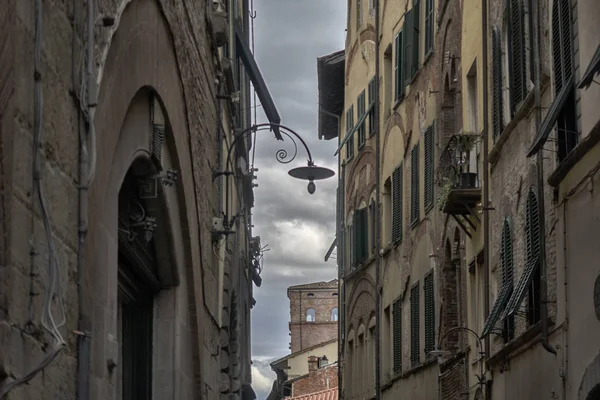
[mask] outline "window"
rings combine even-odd
[[[403,33],[401,30],[396,36],[394,41],[395,55],[394,75],[395,77],[395,89],[394,100],[395,102],[399,101],[404,95],[404,87],[405,85],[403,71],[404,71],[403,58]]]
[[[514,314],[520,306],[525,296],[528,295],[528,306],[527,315],[528,323],[532,325],[540,321],[540,260],[540,255],[542,243],[542,239],[540,236],[540,226],[538,200],[536,191],[532,188],[529,192],[526,207],[526,222],[525,226],[526,240],[526,265],[516,288],[506,306],[505,316],[510,316]]]
[[[356,8],[357,14],[357,30],[360,29],[360,28],[363,23],[363,19],[362,0],[357,0]]]
[[[560,162],[574,149],[578,141],[576,108],[575,93],[573,81],[573,45],[571,31],[571,12],[569,0],[555,0],[553,5],[552,14],[552,42],[554,77],[556,96],[555,102],[561,101],[561,95],[566,98],[557,118],[558,148],[558,158]]]
[[[527,93],[527,85],[526,56],[527,52],[525,42],[525,20],[524,15],[523,0],[509,0],[508,3],[508,21],[509,25],[508,34],[509,74],[510,96],[511,115],[514,116],[518,106],[523,102]]]
[[[409,84],[412,79],[417,73],[420,61],[420,12],[420,0],[413,0],[413,5],[412,9],[406,12],[405,16],[403,32],[404,32],[404,52],[405,66],[404,70],[405,74],[405,84]]]
[[[372,137],[375,133],[376,125],[375,104],[377,91],[378,87],[374,76],[369,83],[368,88],[369,116],[368,114],[369,122],[368,126],[369,132],[369,137]]]
[[[370,249],[371,247],[371,254],[375,255],[376,249],[376,217],[377,219],[376,212],[376,205],[374,201],[372,201],[369,206],[370,238],[371,244]]]
[[[346,113],[346,135],[353,135],[354,123],[354,109],[352,104]],[[346,159],[349,160],[354,156],[354,135],[347,140],[346,146]]]
[[[350,269],[353,269],[355,266],[355,255],[356,253],[354,248],[355,244],[355,228],[353,224],[351,224],[353,223],[349,224],[347,229],[348,233],[348,245],[349,253]],[[354,218],[350,219],[352,221],[353,219]]]
[[[402,307],[401,300],[399,297],[393,304],[393,310],[392,308],[393,317],[393,372],[396,373],[400,372],[402,368]]]
[[[333,308],[331,314],[331,320],[334,321],[338,321],[338,308],[336,307],[337,308]]]
[[[429,211],[433,207],[434,201],[434,142],[435,124],[432,124],[426,131],[424,135],[424,200],[425,212]]]
[[[366,139],[365,124],[364,118],[365,116],[365,91],[363,90],[359,96],[357,100],[357,104],[358,120],[359,125],[357,129],[358,135],[358,146],[360,150],[365,144]]]
[[[486,320],[481,337],[486,336],[494,327],[504,310],[513,291],[513,265],[512,242],[512,238],[509,219],[505,217],[501,237],[501,248],[500,257],[502,269],[502,279],[499,293],[492,309]],[[509,314],[504,320],[503,335],[505,343],[511,340],[514,336],[514,314]]]
[[[420,189],[419,178],[419,144],[417,143],[412,150],[411,159],[411,226],[415,227],[419,220],[419,208],[420,202],[419,193]]]
[[[502,132],[504,128],[503,122],[502,79],[502,60],[501,35],[498,27],[493,25],[492,30],[492,109],[492,120],[493,136],[495,140]]]
[[[411,311],[410,319],[411,321],[411,364],[413,367],[418,365],[420,362],[420,334],[419,329],[420,325],[419,302],[420,295],[419,294],[419,283],[417,282],[412,288],[410,293]]]
[[[354,224],[355,240],[354,244],[356,253],[355,260],[357,264],[364,262],[368,257],[368,212],[367,208],[363,208],[356,211],[354,215]]]
[[[309,322],[315,322],[316,320],[316,314],[314,309],[310,308],[306,311],[306,321]]]
[[[425,317],[425,354],[428,355],[431,351],[435,349],[435,306],[434,283],[433,270],[424,277],[424,295]]]
[[[433,49],[434,27],[434,0],[425,0],[425,55],[429,54]]]
[[[403,168],[401,163],[394,171],[392,175],[392,242],[394,243],[402,241],[403,230],[402,226],[403,222]]]

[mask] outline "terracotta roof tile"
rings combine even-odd
[[[284,399],[288,400],[338,400],[338,388],[336,387],[330,389],[305,395],[294,397],[290,397]]]

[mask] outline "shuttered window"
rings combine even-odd
[[[394,243],[402,241],[403,233],[403,168],[401,163],[395,170],[392,175],[392,242]]]
[[[418,70],[420,63],[420,6],[421,8],[420,0],[413,0],[413,13],[412,22],[413,26],[412,47],[413,54],[411,60],[411,79],[413,78]]]
[[[397,103],[404,95],[405,78],[404,77],[404,59],[403,54],[404,50],[403,39],[403,31],[400,31],[395,38],[395,64],[394,68],[395,82],[395,95],[394,99]]]
[[[365,92],[364,89],[358,97],[357,102],[358,121],[360,125],[357,129],[358,139],[358,145],[359,149],[365,145],[366,139],[365,120],[363,117],[365,114],[366,109],[365,104]]]
[[[490,313],[487,317],[481,337],[486,336],[494,327],[496,323],[505,310],[507,303],[513,292],[513,265],[512,236],[510,226],[509,219],[505,218],[501,235],[501,245],[500,257],[502,268],[502,280],[498,295]],[[505,322],[503,332],[505,335],[505,341],[508,341],[514,334],[514,315],[511,314],[505,318]]]
[[[419,144],[416,144],[411,153],[411,226],[414,227],[419,220],[419,205],[420,201],[419,192],[420,187],[419,180]]]
[[[375,254],[376,250],[376,209],[375,205],[376,206],[375,202],[371,202],[369,206],[369,214],[370,232],[371,254]]]
[[[346,135],[351,134],[353,130],[354,126],[354,108],[352,104],[346,113]],[[354,151],[355,141],[353,135],[346,143],[346,158],[347,160],[351,159],[354,155]]]
[[[412,288],[410,293],[411,311],[410,319],[411,321],[411,366],[417,366],[420,362],[420,334],[419,329],[420,325],[419,302],[420,295],[419,294],[420,287],[418,282]]]
[[[434,201],[434,144],[435,122],[426,130],[424,140],[424,202],[425,212],[428,212],[433,207]]]
[[[396,373],[400,372],[402,368],[402,305],[400,297],[393,304],[393,368],[393,372]]]
[[[368,257],[368,212],[367,208],[363,208],[355,211],[354,218],[354,226],[355,242],[354,244],[356,256],[355,257],[355,263],[359,264],[365,261]]]
[[[555,101],[559,101],[559,93],[564,90],[562,95],[567,97],[557,118],[558,140],[558,158],[560,162],[574,149],[578,142],[577,121],[576,104],[574,92],[573,75],[573,44],[571,28],[572,23],[571,16],[570,0],[555,0],[553,5],[552,16],[552,42],[555,91],[557,98]]]
[[[493,135],[495,139],[501,134],[504,128],[503,123],[502,86],[502,60],[501,37],[500,31],[497,26],[493,26],[492,29],[492,117]]]
[[[426,4],[425,11],[425,53],[426,55],[433,50],[434,26],[434,0],[425,0]]]
[[[378,88],[377,83],[374,76],[369,83],[368,88],[368,93],[369,115],[368,117],[369,119],[368,129],[369,133],[369,137],[373,136],[375,132],[375,125],[376,121],[375,108],[376,92]]]
[[[413,26],[413,10],[411,9],[405,13],[403,29],[403,38],[402,42],[403,48],[403,55],[404,59],[403,68],[404,73],[403,75],[404,81],[404,85],[409,85],[413,76],[411,72],[412,70],[412,63],[413,53],[412,49],[413,39],[412,39],[414,31]]]
[[[356,263],[355,258],[355,231],[354,226],[355,225],[351,224],[348,227],[348,243],[349,253],[350,267],[351,271],[354,268]]]
[[[428,355],[430,351],[435,350],[435,306],[434,283],[433,270],[424,277],[424,295],[425,317],[425,341],[424,346],[425,354]]]
[[[527,89],[526,63],[525,30],[525,22],[523,4],[523,0],[509,0],[509,56],[509,69],[510,89],[511,111],[513,115],[518,107],[525,98]]]

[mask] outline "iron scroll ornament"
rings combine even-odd
[[[309,181],[307,189],[311,195],[315,193],[316,189],[315,180],[321,180],[329,178],[336,174],[333,170],[315,165],[310,151],[306,143],[302,137],[292,129],[280,124],[272,123],[263,123],[253,125],[248,128],[237,133],[234,139],[227,149],[227,153],[224,171],[215,171],[213,174],[213,180],[222,175],[225,175],[226,181],[225,190],[226,194],[224,218],[224,228],[227,233],[235,221],[236,216],[229,220],[229,177],[235,173],[229,169],[231,162],[231,156],[235,147],[239,140],[247,138],[250,134],[261,131],[272,131],[277,128],[279,133],[284,135],[274,135],[277,140],[284,141],[283,136],[289,138],[294,147],[294,151],[289,153],[283,148],[277,150],[275,156],[276,160],[282,164],[289,164],[295,159],[298,153],[298,146],[296,139],[302,144],[308,156],[307,165],[291,169],[288,174],[295,178]]]

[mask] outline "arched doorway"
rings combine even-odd
[[[592,362],[588,365],[582,378],[578,393],[578,400],[600,400],[600,382],[598,377],[600,376],[600,353],[596,355],[596,356]]]

